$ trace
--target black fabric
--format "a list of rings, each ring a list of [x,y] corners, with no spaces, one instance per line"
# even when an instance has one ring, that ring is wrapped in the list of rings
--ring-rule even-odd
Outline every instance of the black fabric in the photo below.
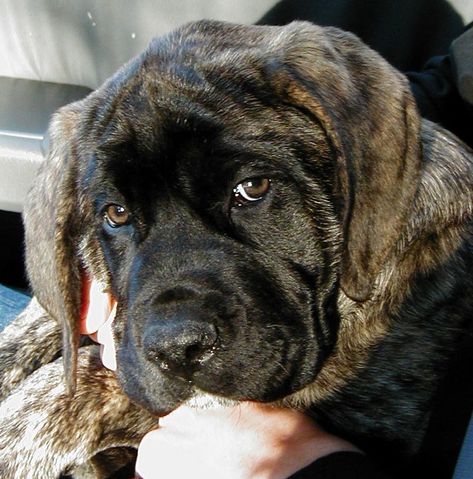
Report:
[[[6,285],[24,289],[27,285],[24,269],[23,258],[23,225],[20,213],[9,212],[5,211],[0,211],[0,235],[1,239],[0,258],[0,283]]]
[[[445,0],[281,0],[258,23],[282,25],[296,19],[308,20],[321,25],[335,26],[357,34],[364,42],[377,51],[397,68],[403,71],[419,71],[431,57],[446,54],[452,41],[461,34],[464,28],[464,22],[455,9]]]
[[[473,107],[460,96],[454,77],[452,61],[449,55],[435,57],[430,60],[422,72],[407,72],[413,93],[422,116],[442,126],[455,134],[466,143],[473,147]]]
[[[412,464],[410,477],[427,477],[431,479],[452,477],[469,422],[473,405],[473,384],[471,372],[471,366],[473,362],[473,332],[471,329],[469,334],[465,334],[462,344],[459,345],[457,354],[453,361],[452,366],[439,391],[436,400],[436,406],[433,411],[422,447]]]
[[[431,58],[427,63],[422,71],[407,73],[414,95],[422,116],[441,125],[455,134],[467,144],[473,147],[473,81],[466,81],[473,77],[473,24],[470,24],[464,33],[453,42],[450,54]],[[462,76],[457,75],[460,70]]]
[[[393,477],[378,468],[370,458],[363,454],[352,452],[340,452],[331,454],[320,459],[294,474],[288,479],[390,479]]]
[[[473,22],[469,24],[469,25],[465,33],[455,40],[452,44],[450,53],[455,67],[455,77],[461,97],[468,103],[473,104]]]

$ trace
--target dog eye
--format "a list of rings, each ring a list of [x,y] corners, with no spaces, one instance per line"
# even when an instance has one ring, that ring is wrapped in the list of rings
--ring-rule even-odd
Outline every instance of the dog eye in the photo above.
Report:
[[[271,180],[267,178],[251,178],[240,183],[233,189],[235,205],[242,206],[249,203],[258,201],[262,199],[268,192],[270,188]]]
[[[113,228],[117,228],[124,225],[128,224],[130,217],[128,210],[124,207],[120,205],[116,204],[112,204],[105,207],[104,217],[109,226]]]

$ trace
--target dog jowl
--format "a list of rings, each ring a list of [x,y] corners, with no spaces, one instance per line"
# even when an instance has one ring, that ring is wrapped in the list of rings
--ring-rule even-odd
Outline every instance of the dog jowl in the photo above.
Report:
[[[84,269],[107,287],[118,303],[114,329],[120,383],[127,394],[150,412],[162,415],[190,398],[204,393],[230,400],[278,401],[290,407],[314,407],[340,431],[417,445],[427,423],[433,395],[472,313],[472,280],[464,273],[471,266],[471,152],[453,137],[419,118],[406,79],[352,35],[299,22],[285,27],[238,26],[214,22],[193,23],[157,40],[89,97],[60,111],[52,125],[52,150],[33,189],[26,212],[29,275],[39,301],[54,317],[63,319],[66,367],[72,384],[78,339],[77,319],[81,305],[80,285]],[[449,179],[441,174],[448,162]]]

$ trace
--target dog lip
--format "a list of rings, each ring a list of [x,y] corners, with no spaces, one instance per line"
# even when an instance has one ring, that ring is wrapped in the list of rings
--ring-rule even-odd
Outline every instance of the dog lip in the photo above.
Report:
[[[154,417],[158,419],[167,415],[194,394],[193,385],[187,381],[181,380],[179,387],[173,382],[173,387],[169,387],[169,379],[161,378],[158,395],[155,385],[150,384],[143,380],[143,375],[136,373],[141,370],[139,361],[132,368],[128,363],[128,369],[119,368],[118,373],[118,377],[121,387],[124,392],[132,401],[145,410]]]
[[[183,403],[188,406],[199,409],[206,409],[217,406],[233,406],[240,403],[240,400],[231,399],[221,396],[209,393],[196,387],[193,395]]]

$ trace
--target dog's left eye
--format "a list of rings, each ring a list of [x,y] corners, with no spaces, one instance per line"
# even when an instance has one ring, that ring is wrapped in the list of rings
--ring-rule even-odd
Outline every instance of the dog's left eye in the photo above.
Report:
[[[124,225],[128,224],[130,217],[128,210],[124,207],[118,204],[111,204],[106,207],[104,213],[104,217],[108,225],[113,228],[117,228]]]
[[[234,197],[234,201],[237,206],[242,206],[249,203],[253,203],[261,200],[268,193],[271,184],[271,180],[267,178],[251,178],[240,183],[233,189]]]

